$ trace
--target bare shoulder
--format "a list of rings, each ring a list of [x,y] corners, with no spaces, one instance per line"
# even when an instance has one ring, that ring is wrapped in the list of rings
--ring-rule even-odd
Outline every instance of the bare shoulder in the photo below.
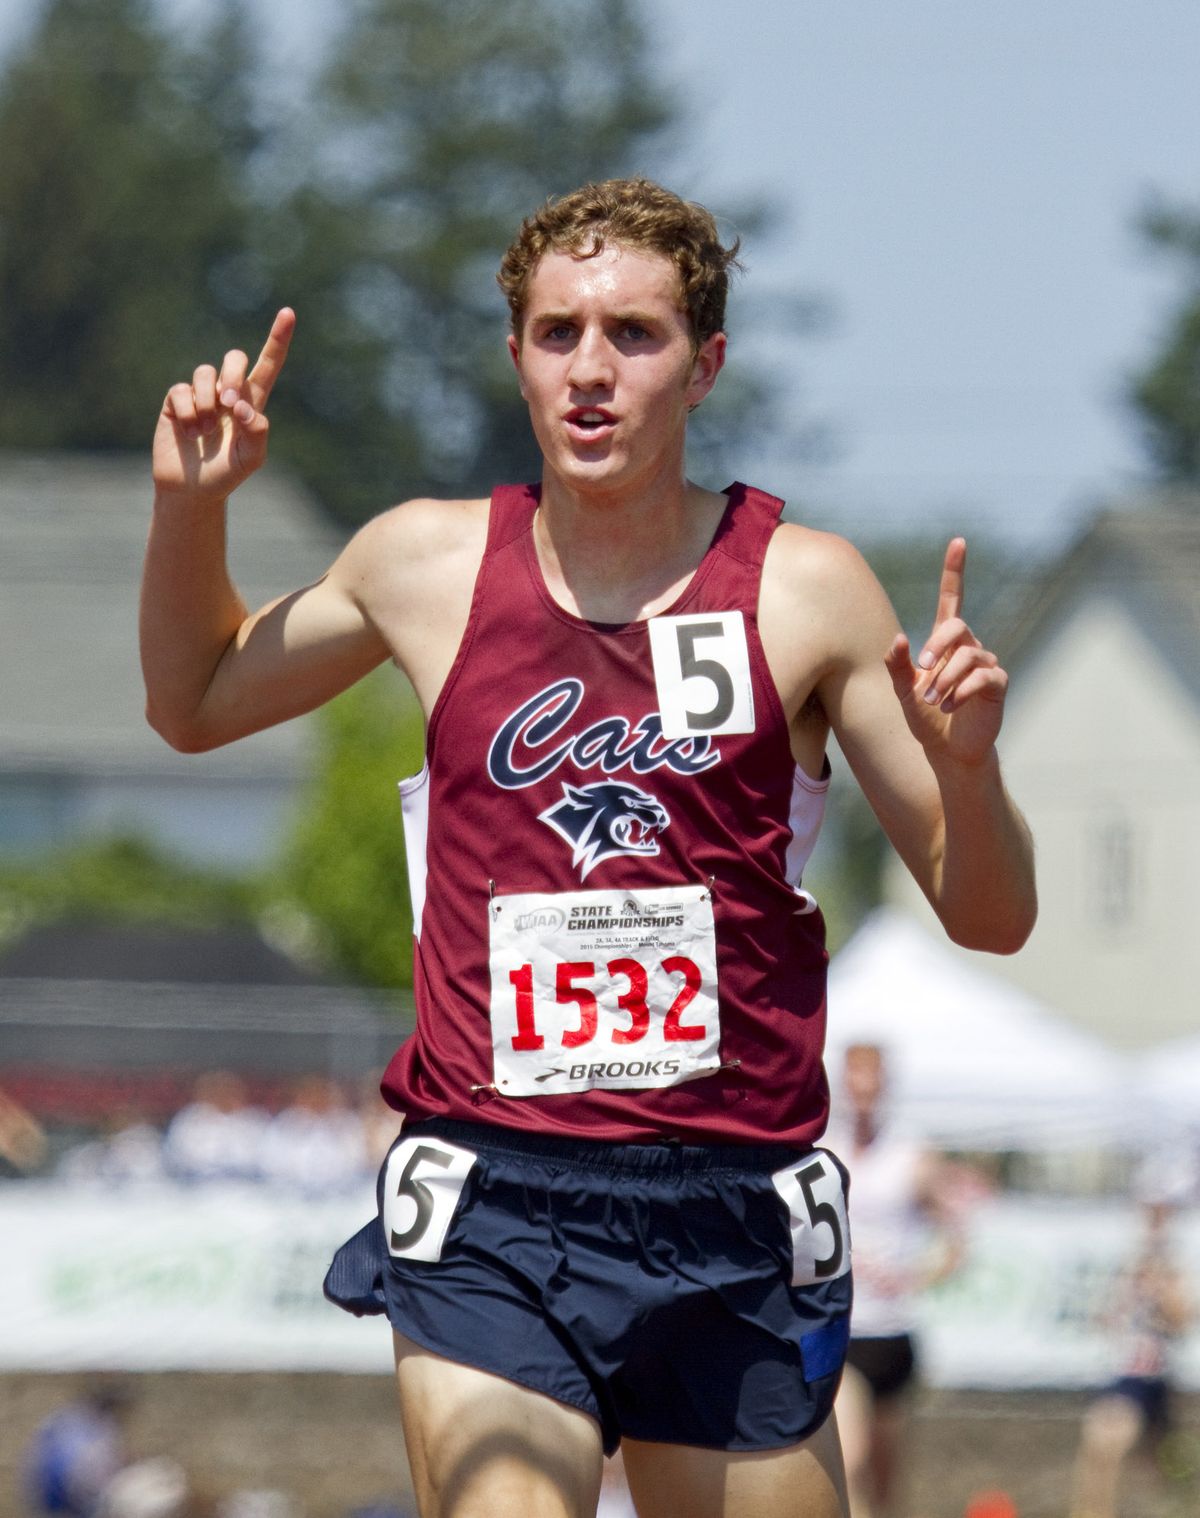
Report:
[[[862,554],[844,537],[795,523],[782,523],[774,533],[765,556],[760,594],[759,619],[764,639],[783,648],[800,643],[807,651],[807,657],[826,667],[848,657],[865,644],[881,656],[895,629],[895,617],[886,595]]]
[[[469,618],[474,588],[486,545],[489,500],[443,500],[420,498],[405,502],[375,517],[356,533],[332,572],[380,635],[396,663],[407,674],[428,714],[455,657]]]
[[[842,600],[878,588],[878,582],[862,554],[846,539],[835,533],[812,528],[798,523],[780,523],[771,539],[764,564],[764,586],[791,596],[801,592],[827,600]]]
[[[358,530],[339,560],[339,572],[350,586],[362,593],[368,604],[377,593],[418,595],[423,587],[442,596],[453,590],[456,580],[466,578],[468,595],[482,558],[486,538],[489,504],[487,499],[446,500],[416,497],[381,513]]]

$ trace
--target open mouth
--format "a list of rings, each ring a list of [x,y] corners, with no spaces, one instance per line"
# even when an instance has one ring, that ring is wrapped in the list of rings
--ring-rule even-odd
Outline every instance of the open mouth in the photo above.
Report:
[[[578,408],[567,413],[566,420],[573,433],[592,438],[607,435],[615,425],[616,418],[603,409],[593,408]]]

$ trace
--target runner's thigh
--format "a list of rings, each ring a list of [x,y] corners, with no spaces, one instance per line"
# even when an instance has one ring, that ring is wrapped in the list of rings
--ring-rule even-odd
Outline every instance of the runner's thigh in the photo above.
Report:
[[[445,1359],[395,1333],[397,1372],[404,1434],[421,1518],[594,1518],[602,1473],[601,1439],[598,1424],[585,1413],[492,1374]]]
[[[627,1476],[640,1518],[803,1518],[847,1518],[849,1509],[835,1418],[831,1415],[818,1431],[803,1442],[784,1449],[750,1452],[730,1452],[677,1445],[652,1444],[625,1438],[622,1445]]]

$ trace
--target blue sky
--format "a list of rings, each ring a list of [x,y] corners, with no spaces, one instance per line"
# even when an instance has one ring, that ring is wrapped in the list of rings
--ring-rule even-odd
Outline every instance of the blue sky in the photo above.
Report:
[[[643,0],[657,66],[691,104],[691,128],[666,171],[675,187],[721,210],[749,192],[766,193],[782,212],[776,232],[747,246],[748,280],[761,288],[825,297],[833,314],[825,335],[751,353],[771,362],[790,405],[827,423],[836,446],[829,465],[799,470],[785,459],[748,460],[741,472],[772,489],[809,499],[854,538],[929,520],[957,530],[982,526],[1043,553],[1074,531],[1098,501],[1132,489],[1142,462],[1132,422],[1119,403],[1122,378],[1149,350],[1177,287],[1168,268],[1145,256],[1130,223],[1149,192],[1200,203],[1200,3],[1188,0],[1013,0],[1001,7],[970,0],[748,1],[736,14],[725,0]],[[257,0],[282,74],[331,15],[331,0]],[[6,0],[0,11],[0,47],[33,11],[35,0]],[[174,0],[194,12],[200,0]]]
[[[1200,6],[1193,0],[1013,0],[999,7],[972,0],[867,0],[838,6],[807,0],[747,5],[736,24],[718,0],[654,0],[656,30],[669,70],[699,106],[696,189],[716,201],[745,185],[782,194],[789,207],[787,232],[752,253],[753,273],[826,293],[837,311],[831,333],[795,354],[808,404],[833,424],[841,449],[831,466],[805,478],[804,492],[838,504],[852,535],[916,516],[988,527],[1042,548],[1072,531],[1097,500],[1127,490],[1142,464],[1134,427],[1119,403],[1122,378],[1151,347],[1177,286],[1167,269],[1145,256],[1130,221],[1152,190],[1200,204]]]

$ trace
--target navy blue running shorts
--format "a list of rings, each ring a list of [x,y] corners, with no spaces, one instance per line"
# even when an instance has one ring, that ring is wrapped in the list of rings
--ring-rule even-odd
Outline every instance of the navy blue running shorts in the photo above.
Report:
[[[1152,1439],[1162,1439],[1171,1427],[1170,1386],[1164,1377],[1128,1375],[1120,1377],[1109,1387],[1108,1394],[1121,1397],[1133,1403],[1141,1414],[1145,1433]]]
[[[883,1401],[899,1396],[914,1382],[919,1367],[913,1337],[907,1333],[896,1335],[851,1337],[846,1362],[862,1375],[876,1400]]]
[[[396,1331],[442,1357],[483,1369],[583,1410],[599,1422],[606,1454],[614,1452],[622,1437],[738,1451],[786,1447],[814,1433],[830,1413],[845,1357],[851,1296],[845,1171],[829,1151],[653,1143],[621,1145],[540,1137],[487,1125],[432,1119],[407,1126],[380,1169],[379,1214],[339,1250],[324,1281],[327,1298],[356,1315],[385,1313]]]

